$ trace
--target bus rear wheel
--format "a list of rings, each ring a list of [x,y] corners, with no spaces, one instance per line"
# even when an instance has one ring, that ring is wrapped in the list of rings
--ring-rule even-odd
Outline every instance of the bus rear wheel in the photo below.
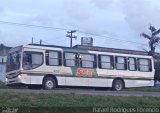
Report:
[[[55,79],[51,77],[48,77],[44,79],[43,84],[43,89],[50,90],[51,90],[55,89],[57,85]]]
[[[115,79],[113,82],[113,86],[112,87],[114,91],[120,91],[124,89],[124,84],[122,80],[120,79]]]

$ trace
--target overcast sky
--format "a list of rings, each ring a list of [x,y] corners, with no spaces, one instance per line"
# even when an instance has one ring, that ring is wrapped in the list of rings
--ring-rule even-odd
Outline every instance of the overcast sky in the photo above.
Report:
[[[51,44],[56,45],[69,46],[70,41],[66,36],[66,30],[76,29],[78,32],[74,34],[78,36],[77,40],[73,40],[73,44],[80,44],[81,37],[94,37],[94,46],[99,46],[116,48],[133,49],[138,50],[147,49],[148,41],[140,36],[140,33],[144,32],[149,33],[148,28],[150,24],[154,25],[157,29],[160,28],[160,0],[0,0],[0,43],[10,46],[15,46],[30,43],[33,36],[34,38],[34,42],[38,42],[41,38],[45,44]],[[9,22],[41,26],[52,27],[53,29],[49,29],[32,27],[27,27],[18,25],[4,24],[4,22]],[[53,28],[61,28],[59,29],[55,29]]]

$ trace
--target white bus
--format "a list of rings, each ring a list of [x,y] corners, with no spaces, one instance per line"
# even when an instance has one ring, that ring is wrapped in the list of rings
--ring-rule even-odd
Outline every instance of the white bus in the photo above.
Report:
[[[118,91],[124,89],[122,88],[139,87],[150,86],[154,86],[154,74],[155,70],[154,69],[153,58],[146,53],[142,51],[138,51],[118,49],[107,48],[99,47],[93,47],[77,45],[77,46],[71,48],[67,47],[55,46],[44,45],[32,44],[28,44],[30,45],[16,47],[11,49],[8,54],[7,63],[6,85],[12,85],[21,84],[29,86],[36,85],[41,85],[45,89],[50,90],[55,88],[58,86],[76,86],[99,87],[112,87],[113,89]]]

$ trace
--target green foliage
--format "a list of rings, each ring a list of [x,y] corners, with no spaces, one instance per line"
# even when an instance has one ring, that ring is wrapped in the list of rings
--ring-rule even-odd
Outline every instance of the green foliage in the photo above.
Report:
[[[14,93],[0,93],[0,107],[41,107],[128,107],[135,106],[133,107],[146,106],[150,106],[152,105],[156,107],[160,106],[160,99],[157,97],[131,97],[105,96],[93,96],[81,95],[77,95],[69,94],[71,95],[57,94],[32,94]]]
[[[125,90],[128,91],[134,91],[147,92],[160,92],[160,88],[148,87],[142,87],[140,88],[130,88]]]
[[[156,60],[158,61],[155,61],[154,65],[155,69],[155,78],[156,80],[160,80],[160,60]]]
[[[14,93],[4,93],[0,92],[0,108],[18,108],[18,113],[65,113],[93,113],[93,108],[136,108],[134,109],[138,108],[159,107],[160,105],[160,98],[156,97],[128,97],[108,96],[92,96],[82,95],[66,94],[68,95],[62,94],[34,94]]]
[[[4,82],[0,81],[0,89],[6,88],[6,86]]]
[[[146,108],[150,107],[151,108],[155,108],[155,107],[159,108],[160,104],[160,98],[158,97],[128,97],[108,96],[96,96],[67,94],[38,94],[12,93],[4,93],[0,92],[0,108],[18,108],[18,113],[93,113],[93,108],[141,108]]]

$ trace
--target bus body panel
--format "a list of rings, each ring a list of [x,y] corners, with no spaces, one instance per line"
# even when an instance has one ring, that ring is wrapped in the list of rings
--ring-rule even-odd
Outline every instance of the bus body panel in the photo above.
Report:
[[[131,80],[124,80],[125,82],[125,86],[126,88],[135,87],[141,87],[150,86],[154,86],[154,80],[133,80],[135,81]]]
[[[31,45],[23,47],[22,56],[24,51],[33,52],[42,52],[43,54],[43,64],[38,67],[34,69],[28,70],[23,69],[22,65],[23,59],[22,57],[21,60],[21,66],[20,70],[19,70],[14,73],[20,72],[21,74],[15,78],[10,77],[12,78],[7,77],[6,85],[7,84],[15,84],[20,83],[28,85],[31,84],[43,85],[43,80],[46,75],[51,75],[56,77],[58,82],[58,85],[63,86],[81,86],[102,87],[112,87],[113,81],[114,79],[119,78],[123,79],[125,84],[125,87],[135,87],[150,86],[154,86],[154,69],[153,58],[150,56],[137,55],[114,53],[107,52],[91,51],[88,50],[87,53],[98,55],[101,54],[105,55],[122,56],[127,57],[144,58],[151,59],[152,63],[152,71],[150,72],[142,72],[137,70],[135,71],[124,70],[108,69],[91,68],[73,67],[69,67],[63,66],[64,58],[63,60],[64,56],[63,52],[69,51],[73,51],[72,50],[68,50],[61,48],[55,47],[50,47],[32,46]],[[48,66],[44,63],[46,62],[45,55],[46,50],[55,51],[60,51],[62,54],[62,66]],[[7,76],[11,76],[11,72],[7,72]],[[86,53],[86,51],[75,51],[81,53],[83,52]],[[98,62],[97,65],[98,67]]]

